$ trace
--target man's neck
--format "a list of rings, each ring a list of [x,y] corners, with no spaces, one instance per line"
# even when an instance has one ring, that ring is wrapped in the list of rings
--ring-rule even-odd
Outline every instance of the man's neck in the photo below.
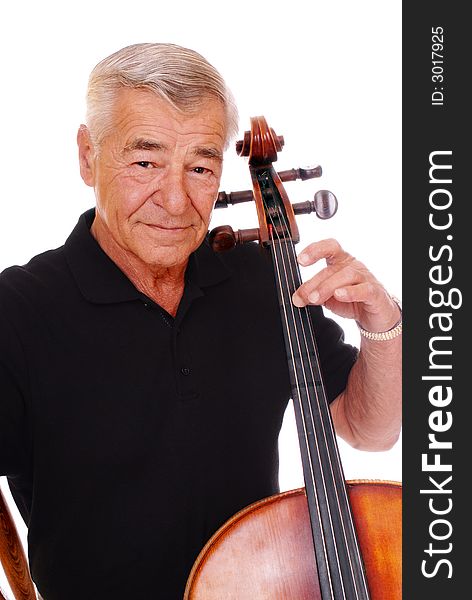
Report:
[[[103,250],[128,278],[136,288],[162,307],[171,315],[175,316],[184,291],[185,281],[185,271],[189,260],[181,265],[174,265],[170,267],[153,267],[141,261],[138,257],[122,248],[115,242],[111,236],[104,234],[94,221],[90,230],[92,235]]]

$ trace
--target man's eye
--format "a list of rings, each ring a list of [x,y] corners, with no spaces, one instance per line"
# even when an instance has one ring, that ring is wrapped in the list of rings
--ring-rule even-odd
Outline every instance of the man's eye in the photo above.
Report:
[[[152,167],[152,163],[149,161],[138,161],[136,164],[141,167],[147,169],[151,168]]]
[[[209,171],[209,170],[203,167],[196,167],[192,170],[196,173],[199,174],[203,174]]]

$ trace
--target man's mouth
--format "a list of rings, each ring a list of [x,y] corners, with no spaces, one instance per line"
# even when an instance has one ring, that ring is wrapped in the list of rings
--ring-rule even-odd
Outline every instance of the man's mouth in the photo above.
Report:
[[[191,226],[189,225],[180,225],[158,224],[154,224],[146,223],[146,225],[154,229],[172,232],[173,231],[177,232],[182,231],[189,228]]]

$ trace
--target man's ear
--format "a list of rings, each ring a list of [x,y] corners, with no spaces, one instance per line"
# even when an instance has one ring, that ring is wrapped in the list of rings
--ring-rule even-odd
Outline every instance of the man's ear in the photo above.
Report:
[[[79,152],[80,173],[83,180],[88,186],[94,187],[95,183],[95,175],[94,160],[95,152],[90,133],[86,125],[82,124],[79,128],[77,135],[77,141]]]

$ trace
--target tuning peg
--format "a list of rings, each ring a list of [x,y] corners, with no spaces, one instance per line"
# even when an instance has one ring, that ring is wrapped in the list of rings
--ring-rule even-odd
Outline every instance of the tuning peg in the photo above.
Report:
[[[240,203],[254,200],[253,190],[246,190],[244,191],[233,192],[227,193],[223,191],[219,193],[215,204],[215,208],[226,208],[230,204],[234,205]],[[293,169],[277,172],[282,182],[293,181],[298,179],[305,180],[321,176],[322,172],[322,168],[319,166]]]
[[[298,180],[296,179],[307,180],[313,178],[320,177],[322,174],[322,169],[320,165],[316,166],[312,166],[303,168],[294,169],[278,172],[280,178],[282,182]]]
[[[220,226],[213,229],[209,234],[209,242],[214,252],[220,252],[229,250],[233,248],[238,244],[253,241],[259,240],[260,236],[260,232],[258,228],[240,230],[234,231],[231,226],[225,225],[227,226]]]
[[[318,190],[314,196],[314,201],[309,201],[293,204],[294,214],[307,214],[315,212],[318,217],[323,220],[331,218],[337,212],[338,204],[336,196],[331,192],[327,190]]]
[[[223,191],[218,194],[217,200],[215,204],[215,208],[226,208],[230,204],[236,204],[240,203],[254,200],[253,190],[247,190],[245,191],[233,192],[227,193]]]

